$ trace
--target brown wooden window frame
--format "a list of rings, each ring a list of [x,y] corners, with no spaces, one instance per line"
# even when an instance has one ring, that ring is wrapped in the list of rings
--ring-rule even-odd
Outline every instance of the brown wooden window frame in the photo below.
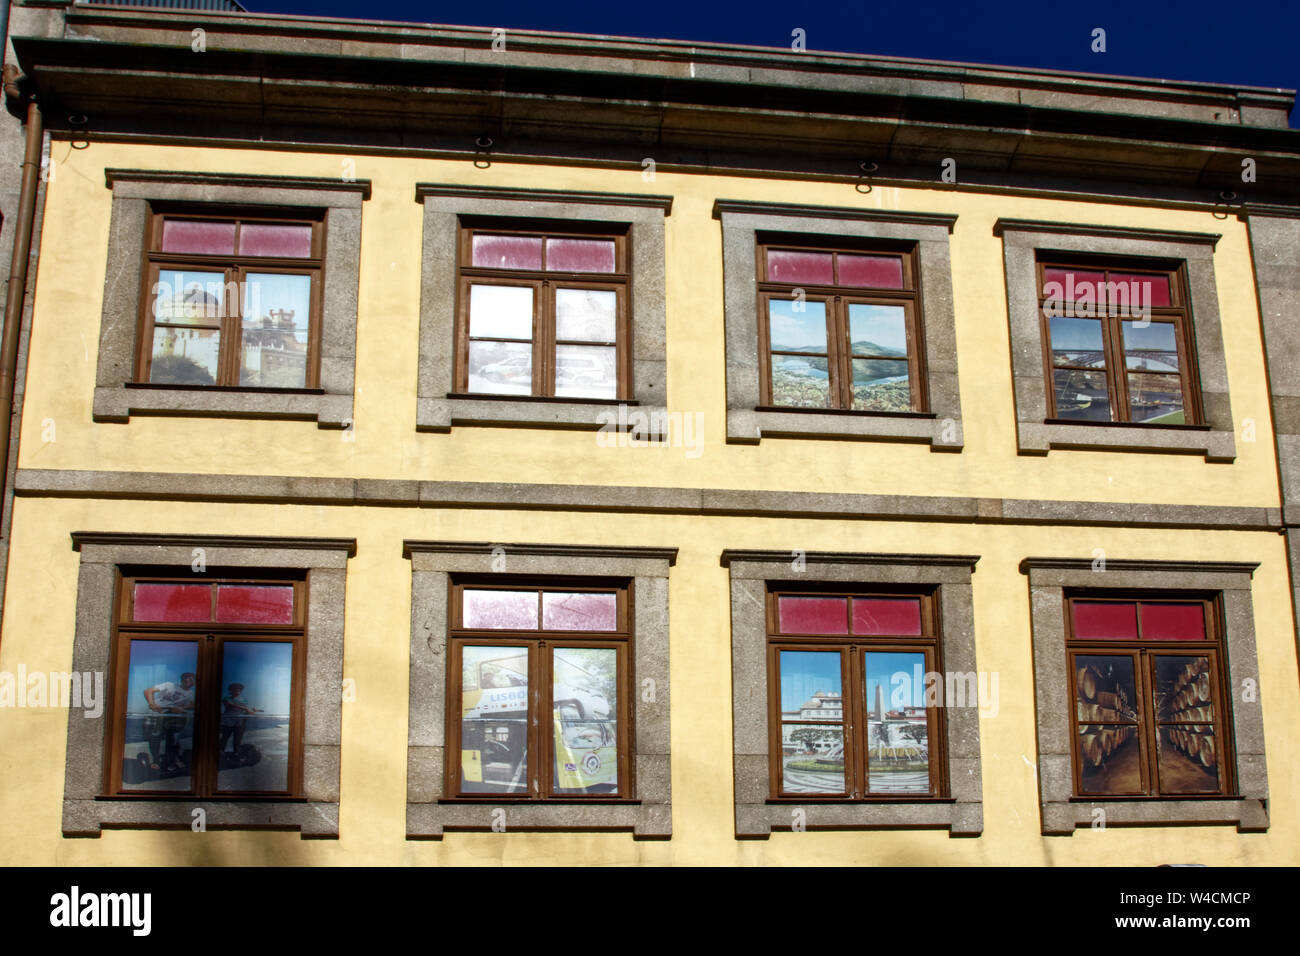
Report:
[[[929,413],[918,252],[916,243],[869,241],[860,242],[838,237],[821,243],[809,235],[759,234],[755,246],[757,283],[759,378],[760,393],[757,411],[832,412],[859,415],[912,415]],[[796,299],[795,290],[803,290],[804,302],[821,302],[826,304],[828,377],[831,405],[825,406],[774,405],[771,361],[774,354],[806,356],[811,353],[774,352],[771,347],[768,303],[773,299]],[[878,305],[902,305],[905,312],[910,408],[905,410],[854,409],[853,404],[852,360],[867,358],[898,360],[898,356],[873,356],[853,354],[848,310],[853,304]],[[839,254],[901,256],[904,288],[896,289],[772,281],[768,276],[768,251],[831,253],[834,278],[839,276]]]
[[[457,242],[455,357],[451,398],[547,401],[570,403],[614,403],[633,400],[633,391],[630,293],[632,288],[630,231],[626,224],[588,223],[574,224],[537,220],[475,218],[461,217]],[[533,289],[532,362],[531,392],[526,394],[469,391],[470,289],[475,284],[526,287]],[[611,398],[556,396],[556,345],[609,347],[609,343],[573,340],[556,341],[555,291],[559,288],[616,292],[615,349],[616,396]],[[546,262],[548,238],[613,240],[615,244],[615,272],[605,273],[547,271]],[[541,270],[508,269],[472,266],[472,245],[475,234],[541,238]],[[478,336],[473,341],[520,342],[524,340]]]
[[[1205,423],[1185,263],[1139,258],[1039,252],[1035,258],[1035,276],[1046,388],[1047,424],[1117,425],[1142,428],[1204,427]],[[1169,279],[1170,306],[1150,307],[1150,322],[1165,321],[1174,326],[1179,360],[1179,375],[1183,398],[1184,423],[1132,422],[1128,374],[1122,336],[1122,322],[1131,317],[1123,314],[1110,315],[1109,303],[1094,302],[1092,318],[1101,319],[1105,366],[1100,369],[1077,366],[1055,366],[1053,362],[1050,321],[1045,293],[1045,271],[1049,268],[1103,273],[1102,284],[1109,282],[1111,273],[1156,275]],[[1106,377],[1112,417],[1106,421],[1058,417],[1054,371],[1058,369],[1099,372]]]
[[[473,575],[449,578],[447,677],[445,802],[572,803],[623,803],[635,800],[633,743],[634,739],[634,714],[630,699],[634,685],[634,581],[550,576],[509,579],[495,573],[489,580]],[[463,648],[488,645],[529,649],[526,793],[463,791],[462,782]],[[560,791],[550,769],[554,762],[553,722],[539,716],[554,709],[551,650],[558,648],[615,649],[617,665],[617,792],[586,794]],[[537,591],[538,629],[465,628],[463,591],[468,590]],[[543,629],[542,594],[555,592],[614,593],[617,597],[616,630],[604,631]]]
[[[1231,696],[1223,691],[1229,685],[1223,610],[1219,596],[1189,594],[1185,592],[1127,592],[1122,594],[1067,590],[1064,596],[1066,652],[1071,750],[1074,800],[1089,802],[1107,801],[1224,799],[1238,796]],[[1136,727],[1139,743],[1140,790],[1126,793],[1084,793],[1082,782],[1081,726],[1106,726],[1112,724]],[[1183,791],[1159,792],[1159,729],[1172,725],[1212,725],[1215,743],[1219,788],[1213,791],[1189,792]],[[1132,721],[1080,721],[1076,684],[1079,668],[1075,661],[1081,656],[1132,657],[1138,716]],[[1160,721],[1154,712],[1155,657],[1208,657],[1210,662],[1212,720]],[[1202,604],[1207,637],[1204,641],[1145,640],[1141,635],[1141,605],[1145,603]],[[1088,639],[1075,637],[1075,602],[1135,604],[1138,638]]]
[[[107,706],[111,724],[106,740],[104,795],[110,798],[146,797],[212,801],[303,800],[303,761],[307,654],[307,616],[308,584],[305,576],[289,577],[279,574],[252,577],[245,568],[221,574],[216,568],[204,574],[178,574],[175,569],[130,569],[117,572],[110,657],[110,685]],[[219,727],[220,719],[222,651],[227,640],[293,644],[287,789],[280,791],[217,790]],[[197,649],[196,674],[198,691],[193,716],[193,761],[190,767],[190,790],[125,788],[122,782],[131,645],[136,640],[194,643]],[[216,596],[221,585],[285,585],[293,587],[293,624],[216,623]],[[134,584],[210,585],[212,614],[208,622],[134,622]]]
[[[191,204],[176,205],[157,203],[150,205],[143,265],[134,387],[285,393],[320,392],[325,240],[325,215],[295,208],[259,207],[256,211],[224,206],[198,207]],[[306,372],[303,387],[288,387],[245,385],[240,383],[242,348],[242,294],[231,299],[228,293],[231,288],[242,289],[243,276],[250,271],[311,276],[311,289]],[[221,272],[224,278],[220,316],[207,325],[185,324],[185,328],[220,331],[220,344],[216,381],[211,385],[150,382],[155,325],[154,307],[160,270]],[[163,225],[166,220],[235,223],[233,255],[162,252]],[[240,232],[243,223],[271,225],[306,225],[312,228],[310,256],[302,258],[238,255]]]
[[[924,653],[926,673],[943,673],[943,651],[936,595],[932,590],[848,589],[811,585],[770,584],[766,608],[769,754],[769,802],[809,804],[818,803],[912,803],[949,800],[946,714],[942,706],[927,707],[927,740],[930,793],[868,793],[869,778],[868,703],[865,698],[865,653]],[[782,723],[807,721],[782,721],[779,654],[783,651],[839,652],[841,656],[841,721],[845,743],[845,792],[838,793],[785,792],[782,777]],[[921,636],[852,635],[852,602],[854,598],[917,598],[920,603]],[[842,635],[804,634],[780,631],[778,602],[782,596],[845,598],[847,632]]]

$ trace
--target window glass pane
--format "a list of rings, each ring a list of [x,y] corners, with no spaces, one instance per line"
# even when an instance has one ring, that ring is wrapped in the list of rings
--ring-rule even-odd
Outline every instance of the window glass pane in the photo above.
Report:
[[[220,333],[216,330],[155,327],[150,372],[150,383],[193,385],[215,385],[218,366]]]
[[[557,396],[612,399],[617,397],[618,383],[616,367],[616,349],[612,347],[556,345],[556,377],[555,392]]]
[[[779,629],[784,633],[825,634],[847,634],[847,599],[840,597],[810,597],[780,596],[778,600]]]
[[[1184,424],[1186,420],[1183,405],[1182,382],[1178,375],[1158,375],[1142,373],[1128,373],[1131,421],[1158,424]]]
[[[1214,732],[1210,657],[1162,656],[1154,657],[1155,683],[1155,707],[1158,720],[1165,725],[1160,728],[1158,757],[1161,793],[1217,792],[1220,786],[1217,768],[1218,747]]]
[[[1206,640],[1206,633],[1204,614],[1204,606],[1200,603],[1144,603],[1140,607],[1143,640]]]
[[[1214,719],[1210,657],[1171,656],[1155,656],[1155,707],[1157,719],[1162,722],[1181,722],[1212,723]]]
[[[523,340],[531,340],[533,332],[533,289],[529,287],[473,284],[470,290],[470,335],[476,337],[490,337]]]
[[[272,624],[292,624],[294,619],[293,612],[294,588],[288,585],[219,585],[218,590],[216,620],[220,622]]]
[[[925,654],[913,652],[869,652],[863,654],[868,730],[867,747],[868,789],[871,794],[907,793],[929,793],[931,789],[929,772],[928,723],[924,692]]]
[[[1130,307],[1136,306],[1141,308],[1169,306],[1171,304],[1169,280],[1168,276],[1159,275],[1110,272],[1110,283],[1121,284],[1127,287]],[[1122,293],[1117,292],[1116,298],[1122,298]],[[1136,283],[1136,297],[1133,295]]]
[[[546,247],[546,264],[548,271],[598,273],[615,273],[615,240],[609,239],[549,238]]]
[[[1175,328],[1172,323],[1153,322],[1145,327],[1131,321],[1123,321],[1122,327],[1127,369],[1154,372],[1177,372],[1180,368]]]
[[[858,409],[888,411],[905,411],[911,408],[909,364],[905,361],[854,358],[852,362],[853,386],[853,408]]]
[[[553,784],[557,792],[614,794],[618,791],[618,750],[617,651],[611,648],[556,648],[553,652],[553,684],[552,688],[554,749]]]
[[[1076,679],[1075,684],[1079,723],[1078,748],[1082,791],[1086,793],[1134,793],[1142,790],[1140,741],[1135,723],[1137,718],[1135,680],[1132,658],[1127,656],[1101,656],[1079,655],[1075,657]]]
[[[468,391],[501,394],[532,394],[532,345],[525,343],[507,343],[491,341],[470,341],[469,346]]]
[[[527,735],[529,652],[528,648],[493,646],[464,646],[462,653],[461,792],[527,793]]]
[[[290,258],[307,258],[311,256],[312,226],[308,224],[272,224],[242,223],[239,240],[239,254],[249,256],[272,256]]]
[[[844,753],[841,654],[837,652],[784,650],[779,653],[780,699],[782,726],[782,784],[785,792],[842,793],[845,789],[845,757]],[[827,720],[837,722],[833,725],[804,723],[810,720]]]
[[[1069,365],[1105,369],[1105,359],[1102,335],[1102,322],[1098,319],[1092,319],[1051,316],[1050,320],[1051,347],[1054,366]]]
[[[190,771],[193,755],[193,718],[196,692],[197,644],[191,641],[157,641],[136,639],[131,641],[128,670],[122,772],[124,789],[189,791],[192,787]]]
[[[770,299],[768,305],[769,310],[770,348],[775,351],[825,354],[827,350],[827,340],[825,303],[820,301],[803,301]]]
[[[901,258],[896,256],[874,256],[840,253],[838,257],[839,277],[839,286],[899,289],[903,287],[903,271]]]
[[[229,255],[234,251],[235,223],[172,219],[168,218],[163,222],[162,252]]]
[[[772,404],[780,406],[826,408],[830,406],[830,390],[826,357],[803,357],[773,354],[772,359]]]
[[[833,266],[831,253],[826,252],[767,250],[768,281],[825,285],[833,284]]]
[[[486,235],[476,234],[472,241],[472,265],[478,267],[512,269],[542,270],[542,241],[540,237]]]
[[[1074,620],[1074,635],[1076,639],[1136,639],[1138,635],[1135,604],[1116,602],[1092,602],[1075,600],[1073,604]]]
[[[907,352],[906,312],[902,306],[892,306],[851,303],[849,307],[850,336],[853,353],[858,355],[906,357]]]
[[[221,711],[219,730],[218,790],[283,792],[289,789],[288,768],[291,721],[293,646],[290,642],[247,642],[225,641],[222,648]]]
[[[225,274],[221,272],[204,272],[161,269],[154,290],[153,314],[156,322],[174,325],[218,325],[223,315],[226,290]]]
[[[912,636],[921,634],[920,599],[908,597],[904,598],[853,598],[853,633],[863,635],[883,635]]]
[[[1064,302],[1078,303],[1083,302],[1095,306],[1098,301],[1098,287],[1105,275],[1099,271],[1079,270],[1049,267],[1044,269],[1044,298],[1056,298]]]
[[[463,592],[463,627],[473,629],[519,629],[534,630],[538,628],[537,611],[537,591],[473,590],[467,588]]]
[[[549,592],[543,592],[542,619],[542,628],[552,630],[611,631],[617,630],[617,595],[612,593]]]
[[[1160,729],[1158,757],[1161,793],[1217,793],[1220,789],[1217,766],[1218,762],[1218,747],[1212,724],[1188,726],[1172,725]]]
[[[241,385],[290,388],[306,387],[311,301],[311,276],[248,272],[244,290],[241,351]]]
[[[1069,419],[1103,421],[1111,421],[1111,407],[1105,373],[1070,369],[1056,369],[1053,374],[1055,387],[1056,413],[1058,418]]]
[[[616,336],[617,294],[612,291],[558,288],[555,293],[556,321],[556,337],[558,341],[577,341],[615,343]]]
[[[134,587],[133,620],[143,622],[206,622],[211,620],[211,585],[203,584],[135,583]]]
[[[802,407],[826,407],[830,406],[829,365],[826,357],[827,343],[825,303],[815,301],[799,302],[773,299],[769,301],[770,342],[772,350],[808,353],[808,357],[772,355],[772,401],[774,405]]]

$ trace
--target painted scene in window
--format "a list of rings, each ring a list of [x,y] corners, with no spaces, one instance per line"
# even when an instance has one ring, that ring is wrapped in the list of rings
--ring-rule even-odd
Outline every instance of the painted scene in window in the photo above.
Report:
[[[289,789],[288,773],[291,718],[293,647],[289,642],[245,642],[225,641],[223,652],[218,751],[219,755],[217,789],[223,791],[261,791],[282,792]]]
[[[1127,656],[1077,655],[1074,660],[1081,790],[1085,794],[1126,794],[1142,792],[1141,751],[1133,657]]]
[[[617,651],[612,648],[557,648],[552,651],[553,753],[553,785],[556,792],[571,794],[615,794],[618,789]]]
[[[528,790],[527,771],[527,739],[529,695],[529,650],[518,646],[470,646],[462,648],[461,791],[467,793],[525,794]]]
[[[830,391],[825,303],[816,301],[799,301],[770,299],[769,304],[769,339],[772,352],[771,361],[772,404],[778,406],[825,408],[831,406]]]
[[[154,324],[149,380],[153,383],[189,385],[212,385],[216,383],[220,353],[220,325],[228,300],[224,273],[161,269],[154,290],[153,314]]]
[[[849,305],[849,329],[851,344],[853,392],[852,407],[861,410],[886,411],[909,411],[912,407],[907,346],[906,316],[904,307],[853,303]]]
[[[868,733],[867,746],[868,792],[872,794],[926,794],[930,792],[928,721],[924,700],[925,655],[921,653],[897,652],[869,652],[864,654]]]
[[[311,294],[311,276],[249,272],[244,285],[240,375],[240,385],[252,387],[306,388]]]
[[[1181,656],[1155,656],[1155,710],[1159,728],[1157,754],[1161,793],[1214,793],[1220,790],[1218,770],[1218,749],[1215,731],[1210,658]]]
[[[782,790],[787,793],[843,793],[846,787],[841,656],[839,652],[809,651],[781,651],[779,657],[782,750]]]
[[[194,712],[197,691],[197,648],[195,642],[133,640],[130,645],[122,766],[122,787],[127,790],[162,790],[187,791],[192,789],[191,769],[193,757]]]
[[[533,383],[533,289],[529,287],[479,284],[470,287],[468,363],[468,391],[478,393],[509,394],[531,394]]]

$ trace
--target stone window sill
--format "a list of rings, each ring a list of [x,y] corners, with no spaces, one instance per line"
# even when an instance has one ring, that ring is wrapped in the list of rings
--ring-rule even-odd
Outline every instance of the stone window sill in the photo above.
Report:
[[[979,835],[982,831],[982,809],[979,803],[956,802],[952,797],[912,801],[849,802],[841,801],[803,802],[769,800],[763,805],[748,804],[737,808],[737,838],[766,839],[774,832],[824,829],[831,830],[916,828],[948,830],[952,836]]]
[[[1104,820],[1106,826],[1195,825],[1235,825],[1239,832],[1265,832],[1269,826],[1266,800],[1212,796],[1203,798],[1169,799],[1165,798],[1127,799],[1074,797],[1066,802],[1048,802],[1043,805],[1043,834],[1048,835],[1069,835],[1079,828],[1090,828],[1099,819]],[[1098,818],[1095,812],[1098,808],[1104,812],[1104,817]]]
[[[1234,433],[1207,425],[1147,425],[1139,423],[1108,423],[1070,422],[1049,419],[1038,423],[1019,422],[1019,446],[1022,454],[1046,455],[1050,449],[1076,449],[1143,451],[1194,454],[1204,455],[1207,462],[1231,462],[1235,460]]]
[[[204,829],[262,829],[298,831],[303,838],[337,838],[339,830],[338,803],[309,802],[306,798],[264,799],[200,799],[151,795],[139,797],[127,796],[100,797],[90,800],[64,799],[63,835],[67,837],[99,837],[102,829],[191,829],[195,822],[194,809],[203,810]]]
[[[328,394],[319,389],[285,390],[245,390],[241,389],[168,387],[137,383],[128,383],[120,386],[97,386],[94,397],[93,419],[98,422],[128,423],[132,416],[167,416],[188,415],[208,417],[314,421],[322,428],[347,428],[351,425],[353,410],[352,395]]]
[[[620,426],[620,405],[636,411],[633,423],[646,415],[645,421],[652,421],[666,413],[666,407],[645,407],[635,400],[578,399],[518,396],[473,395],[451,393],[442,399],[418,399],[418,430],[429,432],[448,432],[454,426],[476,425],[491,426],[513,426],[591,430]]]
[[[830,438],[928,443],[935,450],[961,452],[963,441],[961,422],[926,412],[869,412],[849,410],[791,409],[760,406],[752,409],[730,409],[727,416],[728,442],[758,444],[763,437],[782,438]]]

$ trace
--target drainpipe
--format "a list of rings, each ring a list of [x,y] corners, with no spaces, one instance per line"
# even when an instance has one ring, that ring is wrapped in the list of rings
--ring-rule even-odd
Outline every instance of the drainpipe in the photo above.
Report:
[[[34,96],[28,96],[26,106],[26,145],[22,171],[18,215],[14,236],[4,313],[3,338],[0,342],[0,454],[5,464],[0,470],[0,510],[2,510],[7,488],[7,462],[12,433],[12,421],[20,329],[23,312],[43,139],[43,118]],[[13,103],[20,103],[25,98],[19,87],[20,71],[11,63],[3,67],[4,92]]]

